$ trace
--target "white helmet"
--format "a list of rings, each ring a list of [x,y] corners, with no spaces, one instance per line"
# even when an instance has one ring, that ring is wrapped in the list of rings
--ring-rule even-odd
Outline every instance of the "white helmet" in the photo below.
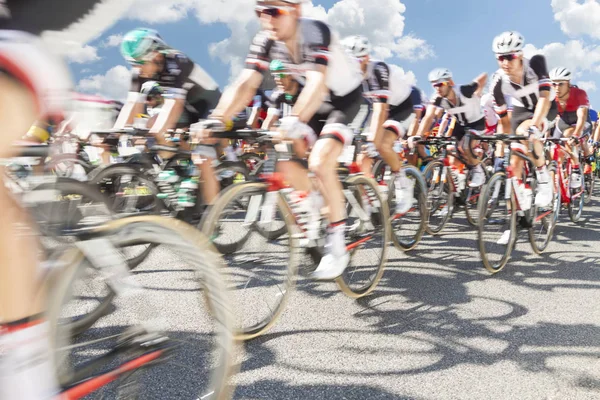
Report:
[[[366,37],[359,35],[350,36],[343,39],[342,43],[349,53],[356,57],[363,57],[368,55],[371,51],[371,46],[369,41]]]
[[[429,73],[428,78],[430,82],[447,81],[451,79],[452,79],[452,75],[451,71],[445,68],[438,68],[433,70]]]
[[[570,81],[572,77],[572,74],[570,70],[564,67],[558,67],[551,70],[549,76],[550,74],[550,79],[553,81]]]
[[[494,52],[497,54],[505,54],[516,53],[522,51],[525,43],[524,37],[519,33],[515,31],[508,31],[502,33],[494,38],[492,47]]]

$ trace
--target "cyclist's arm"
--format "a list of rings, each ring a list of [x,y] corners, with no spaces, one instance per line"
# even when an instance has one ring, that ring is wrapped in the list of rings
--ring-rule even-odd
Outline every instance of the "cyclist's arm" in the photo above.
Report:
[[[530,61],[530,65],[538,77],[539,81],[539,97],[532,120],[532,124],[541,130],[543,122],[547,115],[550,108],[551,102],[550,96],[551,90],[551,80],[549,79],[549,75],[547,71],[546,62],[544,57],[540,55],[534,55]]]
[[[422,115],[423,117],[423,108],[419,108],[414,110],[415,114],[415,119],[412,121],[408,131],[408,137],[410,137],[415,136],[419,127],[419,123],[421,120]]]
[[[169,129],[174,129],[179,120],[184,109],[186,100],[179,98],[165,98],[164,103],[150,131],[152,134],[165,133]]]
[[[135,115],[143,114],[145,110],[145,96],[144,96],[137,92],[130,92],[126,102],[121,110],[113,128],[116,129],[122,129],[128,125],[132,125]]]
[[[308,123],[313,116],[321,106],[328,92],[326,84],[326,74],[327,66],[318,64],[316,64],[314,70],[308,71],[306,73],[306,84],[299,96],[292,110],[292,115],[297,116],[301,122]]]
[[[113,129],[122,129],[128,125],[132,125],[136,115],[145,113],[145,106],[146,96],[140,93],[144,79],[139,76],[139,70],[135,67],[132,71],[132,79],[127,99],[120,112],[114,125]]]
[[[245,108],[252,100],[255,94],[262,82],[263,77],[261,73],[256,70],[246,68],[243,70],[238,80],[231,86],[227,88],[221,97],[219,103],[210,117],[221,119],[224,121],[229,121],[236,115],[245,109]]]
[[[600,138],[600,123],[598,122],[597,121],[596,125],[593,138],[594,142],[598,142]]]
[[[485,85],[487,81],[487,73],[483,73],[473,80],[478,84],[478,87],[476,91],[475,90],[475,95],[479,97],[481,96]]]
[[[425,115],[419,124],[419,128],[417,132],[417,136],[424,137],[425,133],[429,131],[433,123],[434,119],[439,107],[435,104],[430,104],[427,108]]]
[[[583,106],[578,108],[577,113],[577,117],[578,117],[577,121],[573,135],[575,137],[580,137],[583,131],[584,126],[587,121],[588,117],[588,107]]]
[[[264,121],[262,125],[262,129],[265,130],[269,130],[276,124],[279,119],[279,115],[280,115],[279,109],[275,108],[269,108],[267,112],[267,116]]]
[[[373,112],[370,123],[369,132],[373,135],[375,135],[369,139],[373,140],[374,136],[378,136],[382,133],[384,123],[387,119],[389,115],[389,110],[388,99],[390,95],[389,84],[390,71],[388,65],[382,62],[377,62],[373,68],[372,72],[375,83],[376,81],[377,88],[372,92]]]

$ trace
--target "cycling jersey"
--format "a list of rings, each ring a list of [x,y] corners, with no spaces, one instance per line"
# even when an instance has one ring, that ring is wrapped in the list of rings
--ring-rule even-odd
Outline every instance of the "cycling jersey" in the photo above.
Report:
[[[458,124],[464,127],[471,128],[482,132],[485,128],[485,121],[481,106],[480,97],[475,95],[478,88],[478,82],[472,82],[472,83],[460,86],[454,89],[457,101],[454,105],[448,98],[442,97],[436,94],[432,97],[431,103],[438,108],[442,108],[450,115],[456,117]]]
[[[326,84],[331,94],[332,102],[338,99],[350,94],[361,84],[362,76],[359,66],[356,62],[341,46],[336,36],[325,23],[311,19],[300,18],[298,28],[298,43],[300,43],[299,60],[295,61],[283,42],[272,40],[268,31],[260,31],[255,37],[250,47],[250,51],[246,59],[246,68],[261,72],[269,69],[269,62],[274,59],[281,60],[285,66],[301,84],[305,83],[306,71],[315,70],[317,65],[327,66],[333,72],[326,74]]]
[[[366,77],[363,82],[363,96],[373,102],[380,102],[387,103],[391,106],[397,106],[406,101],[411,96],[412,88],[401,75],[391,70],[387,64],[381,61],[371,60],[368,65]]]
[[[176,50],[170,49],[161,53],[165,56],[162,66],[162,70],[153,77],[147,78],[140,77],[138,68],[133,68],[130,92],[139,93],[143,84],[148,81],[155,80],[165,91],[164,98],[186,99],[186,111],[188,122],[195,122],[199,119],[206,118],[210,110],[215,109],[221,94],[217,84],[207,73],[184,54]]]
[[[426,101],[423,97],[422,93],[416,86],[412,86],[411,92],[410,95],[410,99],[414,110],[417,111],[419,110],[424,111],[425,109],[425,105]]]
[[[557,108],[561,119],[568,125],[575,125],[578,119],[577,114],[578,109],[582,107],[589,108],[589,103],[587,94],[584,90],[580,89],[576,86],[570,86],[569,97],[564,105],[562,104],[557,94],[556,98]]]
[[[594,123],[598,121],[598,114],[596,110],[590,108],[588,111],[588,115],[590,122]]]
[[[530,111],[534,111],[538,101],[541,92],[551,90],[551,81],[548,77],[548,73],[544,56],[540,55],[535,55],[529,60],[523,57],[523,69],[524,73],[521,83],[512,82],[507,74],[500,68],[495,75],[491,88],[500,118],[506,114],[507,108],[505,96],[509,95],[512,99],[513,109],[522,108]]]
[[[299,84],[298,91],[296,95],[287,94],[282,89],[277,89],[271,93],[268,103],[270,109],[281,117],[284,117],[290,115],[293,107],[297,100],[297,99],[303,88],[303,86]]]

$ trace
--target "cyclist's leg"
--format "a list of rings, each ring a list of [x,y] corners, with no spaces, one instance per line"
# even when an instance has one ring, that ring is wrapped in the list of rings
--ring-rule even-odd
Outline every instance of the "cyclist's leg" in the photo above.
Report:
[[[294,155],[294,159],[287,161],[279,161],[277,164],[277,170],[283,174],[286,180],[294,189],[308,193],[312,191],[312,184],[309,178],[307,168],[304,164],[309,148],[315,143],[317,138],[312,127],[311,126],[309,131],[302,133],[303,138],[293,138],[292,141]]]
[[[220,191],[220,185],[214,170],[213,162],[218,158],[216,147],[218,140],[212,139],[205,139],[202,143],[196,147],[192,159],[201,174],[202,183],[199,187],[199,195],[201,194],[206,205],[212,205],[218,196]],[[220,91],[206,91],[206,98],[199,101],[194,106],[198,113],[193,118],[205,119],[216,105],[220,96]]]
[[[342,274],[349,262],[350,257],[345,246],[345,223],[346,217],[344,196],[342,190],[342,186],[337,173],[338,158],[341,154],[345,146],[351,145],[353,140],[354,132],[348,125],[353,125],[363,102],[360,87],[352,93],[339,101],[337,105],[331,103],[334,108],[329,114],[325,124],[309,158],[309,168],[314,172],[320,186],[321,192],[329,208],[329,219],[330,223],[325,254],[312,277],[319,279],[332,279]]]
[[[3,228],[0,232],[0,348],[4,349],[0,356],[0,398],[38,399],[48,397],[55,387],[53,372],[49,354],[48,325],[43,318],[45,298],[43,283],[38,266],[38,244],[34,237],[16,233],[14,227],[30,225],[26,213],[15,204],[2,181],[4,172],[0,171],[0,223]],[[47,53],[37,39],[20,33],[0,31],[0,71],[0,106],[2,110],[0,120],[3,130],[0,141],[0,157],[11,156],[11,143],[23,135],[36,118],[44,118],[48,115],[57,115],[70,87],[70,82],[67,71],[60,61]]]

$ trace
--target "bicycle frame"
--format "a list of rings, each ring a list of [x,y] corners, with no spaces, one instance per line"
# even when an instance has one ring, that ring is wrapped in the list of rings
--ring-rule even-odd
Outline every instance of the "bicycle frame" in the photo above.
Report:
[[[572,166],[573,162],[568,151],[564,148],[565,147],[561,144],[569,139],[558,139],[554,140],[548,140],[554,143],[552,151],[552,159],[557,165],[557,183],[560,190],[561,200],[562,204],[569,204],[584,194],[584,185],[581,186],[581,190],[577,193],[571,195],[570,186],[570,178],[572,170]],[[563,160],[566,156],[566,170],[560,163],[561,157]],[[564,177],[565,172],[567,178]]]

